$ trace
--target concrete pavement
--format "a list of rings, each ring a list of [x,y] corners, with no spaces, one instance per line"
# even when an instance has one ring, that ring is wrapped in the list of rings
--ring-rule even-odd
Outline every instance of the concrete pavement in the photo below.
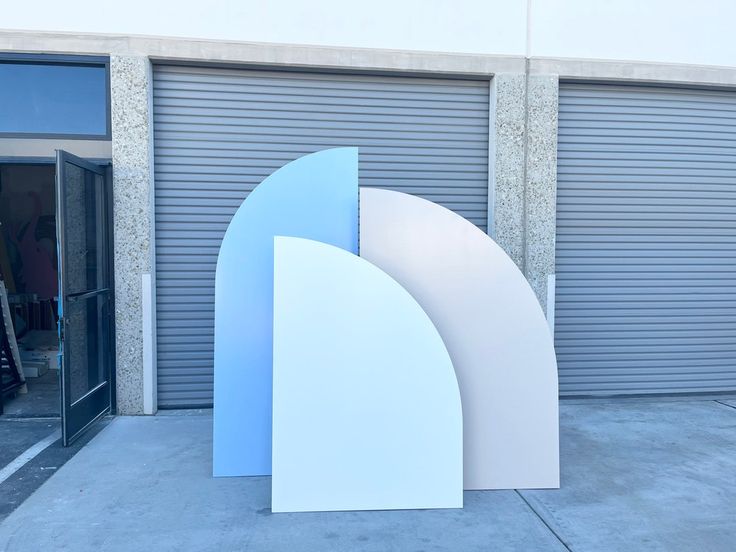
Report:
[[[117,417],[0,525],[0,550],[153,550],[384,551],[494,550],[654,551],[731,551],[736,543],[736,412],[734,399],[718,401],[704,399],[561,402],[562,489],[558,490],[466,492],[464,510],[275,514],[270,513],[270,478],[211,478],[211,415],[207,412],[149,417]]]

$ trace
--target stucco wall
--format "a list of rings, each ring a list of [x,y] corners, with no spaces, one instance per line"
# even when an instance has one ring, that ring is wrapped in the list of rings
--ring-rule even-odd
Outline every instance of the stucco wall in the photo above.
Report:
[[[519,56],[622,60],[736,67],[736,50],[733,46],[732,23],[736,18],[736,3],[731,0],[615,0],[457,0],[453,2],[442,0],[376,0],[364,3],[327,0],[304,2],[297,0],[242,1],[218,0],[159,0],[155,2],[141,0],[107,3],[102,11],[94,0],[70,0],[62,3],[51,0],[37,0],[32,10],[23,2],[4,2],[1,25],[3,29],[159,36],[270,43]]]

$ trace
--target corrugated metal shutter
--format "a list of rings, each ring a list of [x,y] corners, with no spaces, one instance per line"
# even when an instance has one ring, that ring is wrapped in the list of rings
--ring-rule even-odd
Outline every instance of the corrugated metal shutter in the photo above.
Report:
[[[154,101],[158,378],[159,406],[166,407],[209,405],[212,401],[213,355],[213,286],[217,252],[229,220],[248,193],[271,172],[302,155],[330,147],[360,146],[360,183],[364,186],[378,186],[416,194],[451,208],[484,229],[487,221],[488,155],[488,82],[460,80],[237,70],[232,69],[155,66],[154,71]]]
[[[556,327],[555,338],[562,395],[700,392],[736,390],[736,93],[659,87],[570,84],[560,86],[558,170]]]

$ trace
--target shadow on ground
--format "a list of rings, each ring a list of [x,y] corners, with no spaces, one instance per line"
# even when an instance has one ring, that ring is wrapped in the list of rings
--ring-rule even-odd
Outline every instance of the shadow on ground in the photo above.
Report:
[[[70,459],[109,422],[109,418],[101,421],[87,434],[83,436],[70,447],[63,447],[60,438],[60,420],[56,418],[42,418],[20,419],[3,417],[0,421],[0,470],[12,462],[24,452],[46,438],[55,435],[57,439],[29,461],[21,466],[6,479],[0,482],[0,522],[19,506]]]
[[[562,489],[549,491],[500,491],[466,492],[464,510],[270,514],[270,478],[211,478],[211,416],[207,414],[117,418],[0,525],[0,550],[15,551],[54,549],[118,551],[150,548],[158,551],[213,550],[316,551],[347,550],[383,551],[563,550],[586,551],[732,551],[736,535],[736,401],[690,400],[674,401],[632,400],[561,403]]]

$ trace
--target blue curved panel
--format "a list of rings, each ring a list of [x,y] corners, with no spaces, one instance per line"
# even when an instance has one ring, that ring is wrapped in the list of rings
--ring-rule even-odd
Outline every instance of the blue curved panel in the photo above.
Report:
[[[438,329],[450,353],[460,386],[464,418],[464,476],[466,489],[559,488],[558,378],[553,341],[542,310],[530,285],[515,264],[493,240],[469,221],[441,206],[415,196],[387,190],[360,188],[360,255],[392,276],[419,301]]]
[[[271,432],[273,297],[273,241],[275,235],[298,236],[321,241],[357,253],[358,197],[358,148],[338,148],[323,151],[300,158],[284,166],[265,179],[246,199],[235,214],[225,234],[218,257],[215,288],[214,414],[213,443],[213,472],[215,476],[267,475],[271,473]]]
[[[276,237],[275,250],[272,511],[277,512],[462,507],[462,410],[457,380],[448,352],[432,322],[412,296],[379,268],[346,251],[322,243],[296,238]]]

